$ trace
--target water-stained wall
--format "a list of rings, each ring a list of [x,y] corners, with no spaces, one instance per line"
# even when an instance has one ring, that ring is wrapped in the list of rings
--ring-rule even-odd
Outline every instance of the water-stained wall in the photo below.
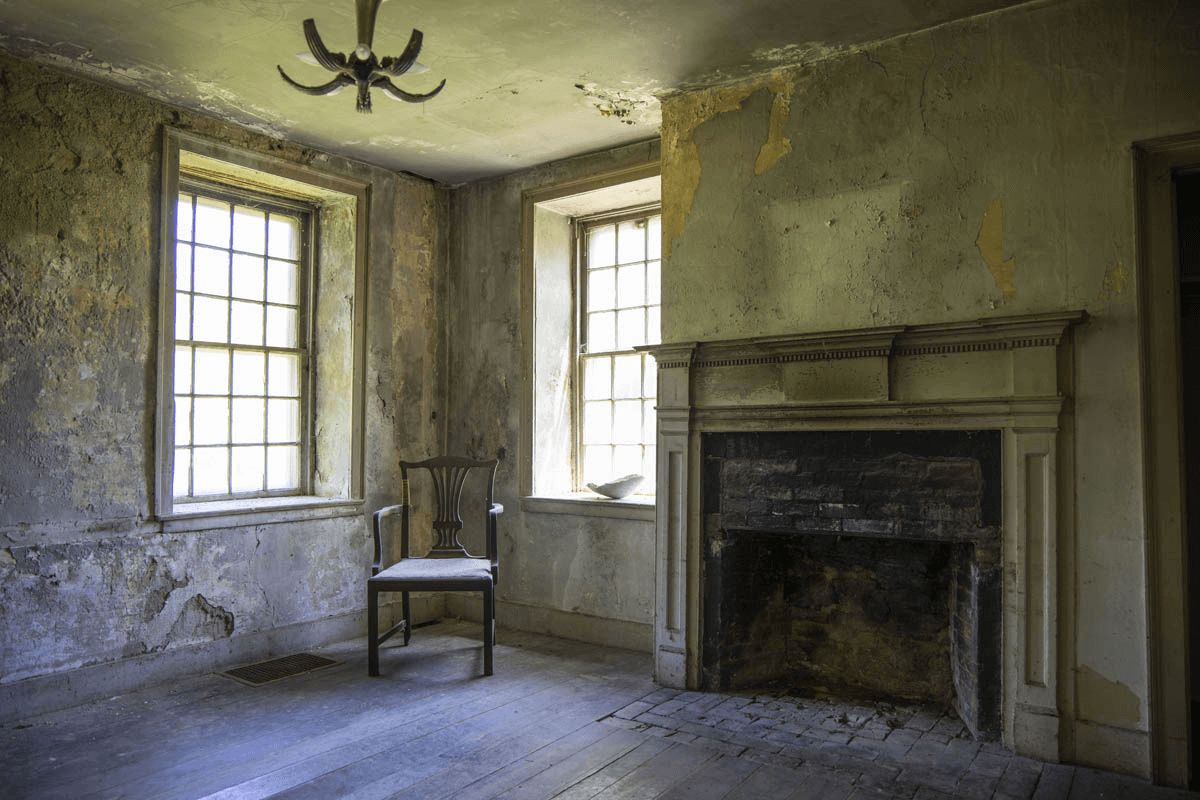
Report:
[[[443,392],[441,329],[438,320],[444,276],[446,192],[427,182],[295,146],[117,90],[6,58],[0,60],[0,312],[0,683],[13,692],[21,680],[155,653],[223,653],[226,658],[252,660],[312,626],[342,620],[349,630],[358,622],[371,553],[363,513],[317,513],[280,525],[267,516],[243,525],[227,519],[215,528],[166,533],[153,516],[154,454],[162,125],[169,125],[249,150],[370,183],[367,297],[340,296],[342,319],[355,302],[366,302],[366,512],[395,496],[395,454],[438,451],[442,434],[434,417]],[[346,455],[317,456],[318,469],[345,472]],[[317,309],[318,321],[340,316],[333,307]],[[338,211],[327,222],[344,227],[348,223]]]
[[[1133,142],[1200,130],[1200,23],[1194,5],[1163,0],[1076,0],[1049,4],[1035,3],[899,38],[741,84],[673,95],[664,101],[663,154],[664,225],[663,341],[700,340],[968,320],[994,315],[1083,309],[1091,316],[1073,345],[1074,431],[1064,469],[1073,470],[1074,498],[1060,520],[1059,560],[1066,616],[1060,645],[1067,758],[1146,773],[1148,768],[1147,596],[1140,453]]]

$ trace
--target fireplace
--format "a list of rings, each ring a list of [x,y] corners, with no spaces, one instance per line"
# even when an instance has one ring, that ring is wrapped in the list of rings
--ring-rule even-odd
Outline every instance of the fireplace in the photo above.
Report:
[[[955,709],[976,738],[997,738],[1000,730],[1000,435],[998,431],[792,431],[788,432],[707,433],[701,436],[703,536],[701,686],[705,691],[773,687],[793,693],[819,693],[843,698],[925,703]]]
[[[950,323],[653,346],[659,369],[655,675],[666,686],[707,690],[778,684],[794,689],[953,704],[976,736],[1000,739],[1009,750],[1047,760],[1059,759],[1058,606],[1057,576],[1059,485],[1070,486],[1072,326],[1086,321],[1082,311]]]

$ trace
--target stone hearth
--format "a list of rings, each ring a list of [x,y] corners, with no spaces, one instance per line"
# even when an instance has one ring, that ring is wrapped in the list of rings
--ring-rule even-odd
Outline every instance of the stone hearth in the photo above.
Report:
[[[921,647],[945,643],[950,681],[964,720],[976,735],[998,732],[1006,748],[1050,761],[1059,759],[1057,542],[1060,485],[1070,486],[1070,463],[1060,442],[1071,434],[1071,326],[1086,319],[1081,311],[957,323],[833,332],[732,341],[672,343],[651,347],[659,366],[655,678],[664,685],[688,689],[716,688],[738,675],[738,643],[724,642],[723,634],[743,623],[722,588],[707,581],[712,572],[723,582],[744,583],[749,569],[761,581],[763,552],[798,563],[798,578],[784,579],[771,591],[778,613],[758,617],[760,626],[781,626],[785,606],[789,632],[808,632],[777,652],[751,654],[756,670],[773,661],[822,682],[838,672],[836,659],[855,660],[846,641],[826,649],[825,664],[808,663],[817,639],[831,635],[821,619],[796,611],[798,594],[855,593],[854,582],[869,565],[882,565],[885,572],[928,572],[927,586],[907,601],[915,613],[892,626],[899,638],[876,645],[887,651],[905,646],[906,628],[930,627]],[[989,457],[998,478],[981,497],[979,521],[944,519],[958,512],[940,500],[930,500],[923,517],[894,500],[892,508],[861,513],[863,504],[796,495],[831,490],[794,481],[786,488],[764,474],[737,497],[712,484],[716,445],[742,447],[748,436],[831,433],[906,432],[915,436],[993,437],[999,453]],[[976,660],[977,685],[957,662]],[[896,551],[883,549],[890,540],[921,544]],[[947,608],[944,622],[932,622],[941,612],[921,613],[921,606]],[[882,455],[883,463],[907,456],[899,451]]]

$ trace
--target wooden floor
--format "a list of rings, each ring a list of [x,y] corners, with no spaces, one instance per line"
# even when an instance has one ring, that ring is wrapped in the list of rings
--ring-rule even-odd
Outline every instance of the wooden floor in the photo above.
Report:
[[[952,718],[891,706],[861,708],[786,697],[689,693],[659,688],[651,682],[648,655],[502,630],[496,646],[496,675],[483,679],[479,625],[449,622],[417,630],[409,647],[386,645],[381,654],[381,678],[367,678],[364,642],[350,642],[316,651],[343,664],[257,688],[214,675],[190,676],[170,684],[0,727],[0,798],[483,798],[820,798],[976,798],[1179,798],[1200,796],[1156,787],[1114,774],[1014,757],[996,745],[973,742]]]

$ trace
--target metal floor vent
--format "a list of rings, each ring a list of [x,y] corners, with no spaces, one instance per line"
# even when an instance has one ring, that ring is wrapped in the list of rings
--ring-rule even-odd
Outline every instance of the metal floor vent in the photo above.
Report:
[[[231,669],[216,674],[228,677],[250,686],[259,686],[342,663],[336,660],[306,653],[300,653]]]

